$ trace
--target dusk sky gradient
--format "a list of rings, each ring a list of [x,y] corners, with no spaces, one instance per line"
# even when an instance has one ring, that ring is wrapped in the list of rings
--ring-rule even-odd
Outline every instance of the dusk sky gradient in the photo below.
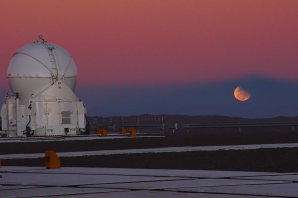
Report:
[[[14,51],[37,38],[41,34],[49,41],[64,47],[70,52],[78,67],[78,92],[82,93],[82,97],[87,99],[90,106],[95,106],[95,101],[91,101],[87,92],[81,89],[96,90],[104,90],[111,87],[121,87],[125,90],[130,90],[137,86],[151,87],[180,86],[190,87],[189,85],[202,87],[224,82],[235,82],[236,87],[239,80],[257,76],[264,77],[278,81],[296,83],[298,74],[298,1],[294,0],[53,0],[49,1],[37,0],[0,0],[0,81],[2,90],[7,88],[6,72],[7,66]],[[277,109],[273,114],[241,114],[236,111],[239,107],[230,105],[236,112],[210,110],[209,114],[220,114],[250,116],[298,115],[298,111],[281,112]],[[137,113],[167,113],[167,110],[161,111],[147,112],[155,106],[150,103],[147,110],[140,105],[139,110],[125,113],[125,109],[104,112],[100,110],[90,113],[104,115]],[[104,105],[105,109],[120,102],[116,101]],[[190,111],[182,110],[176,112],[188,114]],[[191,114],[202,114],[198,108],[197,113],[193,112]],[[152,95],[158,98],[158,91]],[[297,104],[291,100],[288,105]],[[113,101],[105,95],[107,101]],[[98,103],[101,96],[96,96]],[[297,94],[289,98],[296,98]],[[124,91],[127,95],[132,94]]]

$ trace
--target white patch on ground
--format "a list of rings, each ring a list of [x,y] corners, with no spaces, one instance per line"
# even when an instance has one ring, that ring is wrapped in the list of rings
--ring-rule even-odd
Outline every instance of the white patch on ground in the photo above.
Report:
[[[215,146],[211,146],[177,147],[155,148],[137,149],[133,149],[111,150],[88,151],[66,152],[57,152],[58,156],[63,157],[69,157],[90,156],[110,155],[127,154],[132,154],[155,153],[159,153],[182,152],[186,152],[205,151],[209,151],[232,150],[246,150],[270,148],[298,148],[298,143],[287,143],[285,144],[269,144],[247,145],[237,145]],[[36,153],[32,154],[12,154],[0,155],[0,159],[20,159],[41,158],[46,155],[43,153]]]
[[[51,196],[70,197],[93,197],[114,198],[119,197],[123,198],[134,197],[150,198],[183,197],[187,197],[191,198],[198,197],[214,198],[219,197],[227,198],[270,197],[298,197],[298,186],[297,179],[298,173],[283,173],[224,171],[189,170],[131,169],[107,168],[77,168],[73,167],[69,168],[51,169],[46,169],[42,167],[2,167],[0,170],[1,179],[0,180],[0,197],[47,197]]]

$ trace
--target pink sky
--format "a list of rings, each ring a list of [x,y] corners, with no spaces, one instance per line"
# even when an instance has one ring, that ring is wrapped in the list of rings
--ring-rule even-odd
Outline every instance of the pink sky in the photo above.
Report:
[[[49,1],[31,0],[0,0],[0,84],[6,86],[6,70],[11,56],[15,50],[36,39],[38,35],[42,34],[46,40],[65,47],[71,54],[77,64],[79,73],[79,85],[159,84],[169,84],[203,82],[211,82],[242,77],[252,75],[264,75],[278,79],[297,80],[298,74],[298,1],[292,0],[130,0],[53,0]]]

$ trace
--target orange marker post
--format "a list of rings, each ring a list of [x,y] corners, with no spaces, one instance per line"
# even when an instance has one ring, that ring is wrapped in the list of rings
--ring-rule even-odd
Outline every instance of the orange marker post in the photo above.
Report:
[[[135,128],[131,128],[129,131],[129,136],[134,137],[137,135],[137,130]]]
[[[120,135],[125,135],[127,132],[126,128],[124,127],[120,127],[119,130]]]
[[[53,151],[50,150],[45,152],[45,164],[47,169],[57,169],[61,167],[60,159],[56,153],[57,152]]]
[[[108,135],[108,131],[106,129],[102,129],[100,132],[100,136],[104,137]]]
[[[104,137],[102,136],[107,136],[108,135],[108,131],[105,129],[100,128],[96,128],[96,132],[98,135]]]

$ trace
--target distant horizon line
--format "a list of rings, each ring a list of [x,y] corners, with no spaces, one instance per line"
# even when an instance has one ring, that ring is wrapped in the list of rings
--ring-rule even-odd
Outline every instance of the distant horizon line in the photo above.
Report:
[[[268,119],[285,118],[294,118],[298,117],[298,114],[294,116],[290,116],[282,115],[270,117],[248,117],[234,116],[215,114],[214,115],[202,114],[193,115],[187,114],[171,114],[165,113],[157,114],[143,113],[145,114],[141,114],[123,115],[113,115],[109,116],[95,115],[85,115],[88,117],[100,117],[104,118],[117,117],[132,117],[149,116],[153,116],[151,117],[157,116],[155,117],[162,116],[177,116],[194,117],[214,117],[231,118],[250,119]]]

